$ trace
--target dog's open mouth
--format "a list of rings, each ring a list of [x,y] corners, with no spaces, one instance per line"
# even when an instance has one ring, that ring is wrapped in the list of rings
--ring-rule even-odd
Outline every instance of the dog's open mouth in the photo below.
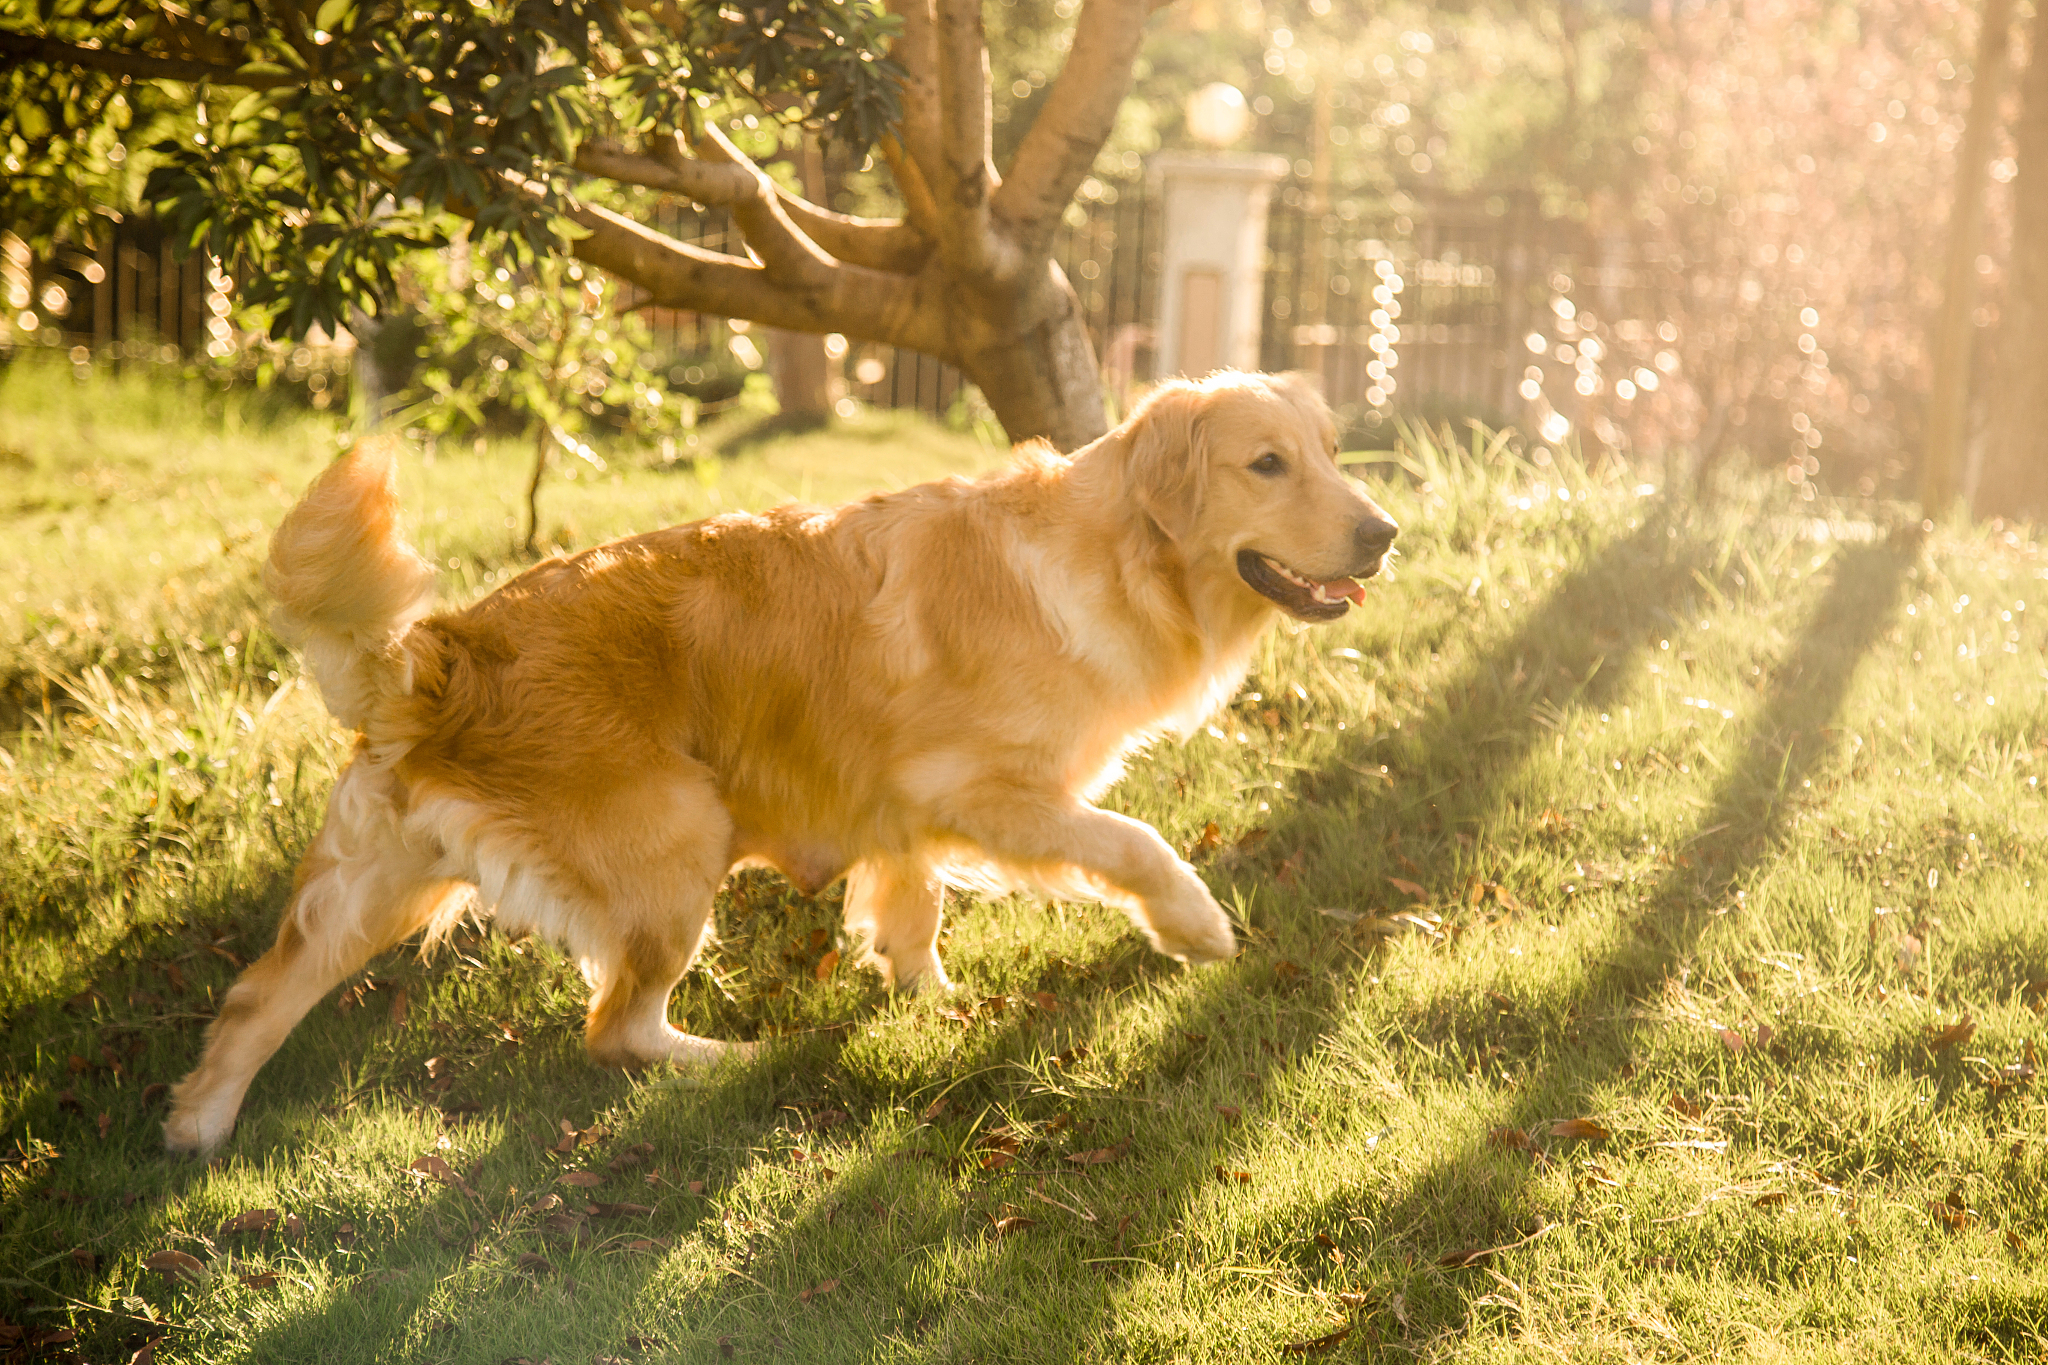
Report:
[[[1378,569],[1377,564],[1360,574],[1331,580],[1319,580],[1297,573],[1278,561],[1250,549],[1238,553],[1237,564],[1240,575],[1249,586],[1298,618],[1310,621],[1333,620],[1345,613],[1352,601],[1363,603],[1365,588],[1358,579],[1372,576]]]

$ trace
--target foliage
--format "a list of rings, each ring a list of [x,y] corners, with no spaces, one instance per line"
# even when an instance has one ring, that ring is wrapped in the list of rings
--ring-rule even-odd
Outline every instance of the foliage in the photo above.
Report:
[[[206,247],[247,277],[250,300],[274,309],[274,334],[299,336],[315,325],[334,332],[352,305],[373,312],[396,292],[398,263],[408,252],[446,240],[451,210],[474,220],[483,241],[528,257],[550,253],[571,234],[560,215],[578,189],[561,171],[585,141],[697,118],[737,91],[865,147],[896,117],[896,68],[875,55],[892,26],[870,0],[761,0],[745,10],[703,0],[640,9],[579,0],[502,0],[426,9],[380,0],[326,0],[317,9],[223,0],[187,15],[141,0],[59,0],[47,6],[8,0],[0,51],[24,97],[0,113],[14,191],[50,234],[84,227],[64,168],[90,148],[103,158],[132,115],[128,71],[76,66],[81,59],[121,67],[110,54],[136,54],[135,75],[184,76],[193,123],[188,135],[156,142],[145,198],[158,206],[187,247]],[[156,83],[148,100],[176,105],[179,87]],[[166,67],[162,51],[190,52],[195,60]],[[64,44],[69,58],[51,61],[51,44]]]
[[[504,410],[528,430],[535,445],[524,546],[530,553],[538,548],[537,491],[549,462],[559,453],[575,457],[600,473],[607,466],[586,438],[597,432],[645,443],[665,439],[672,453],[676,432],[694,423],[694,404],[688,397],[668,395],[664,379],[651,365],[651,334],[639,317],[617,311],[617,286],[608,277],[556,256],[539,256],[523,267],[475,263],[465,240],[460,249],[421,255],[407,278],[407,292],[428,323],[410,390],[394,401],[416,400],[396,420],[434,437],[480,432],[491,409]]]
[[[261,540],[218,541],[270,523],[335,442],[315,426],[233,434],[138,392],[18,371],[0,393],[22,477],[0,552],[0,602],[52,672],[52,698],[0,745],[0,1016],[5,1018],[0,1317],[104,1359],[165,1334],[157,1359],[735,1359],[1298,1360],[1317,1341],[1336,1359],[2023,1358],[2039,1351],[2048,1193],[2040,1055],[2048,941],[2032,881],[2044,878],[2038,542],[1951,528],[1893,539],[1773,480],[1720,514],[1636,496],[1636,473],[1411,432],[1385,491],[1408,548],[1349,621],[1275,636],[1213,728],[1137,761],[1112,800],[1186,848],[1246,930],[1239,961],[1190,973],[1159,963],[1114,914],[1017,898],[954,906],[944,953],[963,989],[952,1000],[892,1000],[848,964],[831,895],[810,901],[753,872],[720,897],[718,943],[677,1001],[693,1030],[778,1040],[761,1065],[707,1076],[595,1072],[576,1043],[587,992],[559,953],[469,932],[431,962],[394,953],[323,1002],[256,1083],[237,1139],[206,1168],[162,1158],[150,1085],[181,1075],[237,960],[261,949],[346,745],[266,635],[253,594],[201,609],[192,578],[253,585]],[[909,424],[839,432],[736,461],[718,485],[624,468],[562,495],[594,537],[773,498],[972,466],[977,447]],[[408,461],[406,502],[456,601],[504,580],[499,457]],[[130,552],[150,529],[163,566]]]

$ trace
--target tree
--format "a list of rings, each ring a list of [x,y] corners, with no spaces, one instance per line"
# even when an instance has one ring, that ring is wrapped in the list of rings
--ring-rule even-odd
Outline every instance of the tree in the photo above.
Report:
[[[429,11],[378,0],[213,0],[186,11],[147,0],[0,0],[0,57],[11,103],[0,116],[5,209],[52,237],[85,230],[91,207],[67,177],[87,150],[121,146],[129,176],[137,160],[120,135],[143,118],[190,115],[181,136],[157,141],[145,193],[184,243],[231,260],[280,336],[338,324],[353,305],[375,314],[393,298],[404,255],[448,240],[450,214],[470,221],[478,251],[528,258],[569,255],[643,288],[656,304],[908,347],[953,363],[978,385],[1013,439],[1040,435],[1069,448],[1105,430],[1096,363],[1072,288],[1050,256],[1060,218],[1114,124],[1151,9],[1151,0],[1084,0],[1061,72],[1003,175],[991,159],[990,62],[978,0],[486,0]],[[817,205],[761,165],[798,126],[881,151],[903,212],[894,218],[852,218]],[[749,255],[710,252],[656,233],[634,216],[658,193],[729,207]]]
[[[1989,433],[1973,506],[1978,515],[2048,519],[2048,388],[2040,380],[2048,370],[2048,57],[2040,50],[2047,33],[2038,12],[2033,20],[2030,58],[2021,79],[2022,109],[2014,131],[2016,167],[2014,217],[2007,287],[2002,310],[1998,383],[1991,393]]]

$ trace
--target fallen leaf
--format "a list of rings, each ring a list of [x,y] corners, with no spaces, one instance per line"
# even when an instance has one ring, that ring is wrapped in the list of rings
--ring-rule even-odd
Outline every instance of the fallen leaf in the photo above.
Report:
[[[1461,1269],[1477,1267],[1488,1261],[1494,1254],[1494,1248],[1466,1248],[1446,1253],[1439,1258],[1438,1266],[1449,1269]]]
[[[1395,889],[1415,900],[1426,901],[1430,898],[1425,888],[1415,882],[1391,876],[1386,879]]]
[[[1678,1092],[1672,1091],[1669,1101],[1669,1107],[1687,1119],[1696,1121],[1702,1118],[1704,1111],[1703,1107],[1692,1102]]]
[[[1510,1150],[1528,1150],[1533,1146],[1532,1141],[1524,1130],[1514,1127],[1503,1126],[1491,1129],[1488,1139],[1491,1145]]]
[[[223,1222],[220,1229],[222,1235],[267,1231],[277,1223],[279,1216],[278,1210],[271,1208],[259,1208],[245,1211]]]
[[[1057,997],[1050,992],[1044,991],[1032,992],[1032,999],[1039,1010],[1049,1013],[1058,1011],[1060,1007]]]
[[[296,1239],[303,1236],[306,1230],[306,1225],[303,1219],[295,1214],[287,1214],[283,1221],[283,1227],[284,1235],[289,1239]]]
[[[1894,945],[1896,961],[1900,971],[1909,975],[1915,970],[1924,951],[1924,946],[1920,938],[1911,933],[1899,935]]]
[[[57,1096],[56,1101],[59,1110],[83,1114],[83,1104],[73,1090],[67,1088],[60,1091]]]
[[[357,1231],[354,1224],[350,1221],[344,1221],[337,1226],[335,1233],[335,1240],[338,1245],[345,1247],[353,1246],[357,1239]]]
[[[1611,1136],[1611,1131],[1592,1118],[1576,1118],[1552,1123],[1549,1133],[1554,1137],[1594,1141],[1605,1140]]]
[[[103,1141],[107,1138],[113,1125],[113,1120],[111,1112],[102,1110],[97,1117],[96,1122],[99,1137]]]
[[[637,1238],[625,1243],[624,1249],[630,1251],[645,1251],[666,1249],[666,1243],[657,1239]]]
[[[1215,821],[1206,823],[1201,833],[1190,847],[1189,854],[1190,858],[1199,853],[1212,851],[1222,843],[1220,827]]]
[[[1327,1352],[1343,1342],[1351,1335],[1353,1328],[1348,1324],[1323,1336],[1304,1341],[1283,1344],[1279,1349],[1283,1354],[1302,1355],[1312,1355]]]
[[[1276,872],[1275,879],[1278,884],[1289,887],[1294,886],[1298,880],[1299,873],[1305,854],[1303,850],[1298,850],[1283,860]]]
[[[1783,1191],[1767,1192],[1757,1197],[1753,1202],[1753,1207],[1762,1208],[1776,1207],[1785,1203],[1789,1196]]]
[[[127,1365],[153,1365],[155,1348],[166,1338],[163,1334],[147,1338],[128,1358]]]
[[[1238,1106],[1218,1104],[1214,1107],[1216,1112],[1228,1122],[1235,1124],[1241,1117],[1241,1110]]]
[[[581,1189],[593,1188],[605,1183],[606,1177],[596,1172],[584,1170],[566,1172],[557,1177],[558,1183]]]
[[[163,1082],[152,1082],[144,1086],[141,1097],[144,1108],[151,1107],[168,1094],[170,1088],[168,1084]]]
[[[652,1158],[655,1150],[653,1144],[644,1142],[627,1148],[607,1163],[607,1169],[615,1174],[626,1172],[645,1164]]]
[[[394,1027],[403,1028],[409,1019],[409,1003],[406,987],[400,985],[394,989],[388,1012],[389,1023]]]
[[[2015,1231],[2007,1229],[2003,1235],[2005,1241],[2008,1246],[2015,1254],[2024,1256],[2027,1249],[2026,1241]]]
[[[1356,1291],[1337,1291],[1336,1297],[1340,1303],[1346,1306],[1355,1308],[1368,1306],[1371,1301],[1367,1294]]]
[[[807,1303],[814,1298],[826,1295],[840,1287],[840,1281],[836,1279],[828,1279],[800,1292],[797,1297],[799,1301]]]
[[[829,978],[840,959],[840,952],[836,947],[825,952],[814,969],[813,974],[816,981],[823,982]]]
[[[1021,1216],[1008,1216],[998,1219],[991,1219],[991,1234],[1000,1238],[1036,1225],[1036,1220]]]
[[[1217,1165],[1213,1168],[1218,1181],[1227,1184],[1234,1182],[1242,1184],[1249,1184],[1252,1178],[1249,1172],[1241,1170],[1234,1171],[1228,1170],[1223,1165]]]
[[[555,1273],[555,1267],[546,1257],[538,1253],[529,1252],[519,1255],[515,1267],[519,1272],[535,1275],[551,1275]]]
[[[1112,1147],[1101,1148],[1067,1155],[1065,1159],[1070,1163],[1086,1167],[1108,1163],[1117,1160],[1127,1152],[1130,1144],[1126,1142]]]
[[[97,1269],[98,1259],[95,1253],[82,1246],[73,1249],[69,1254],[69,1258],[75,1268],[86,1274],[91,1274]]]
[[[1014,1153],[1006,1151],[997,1150],[987,1154],[979,1164],[979,1168],[984,1171],[994,1171],[999,1170],[1013,1163],[1016,1159]]]
[[[1931,1051],[1938,1053],[1969,1041],[1977,1030],[1977,1024],[1972,1016],[1965,1014],[1962,1020],[1945,1028],[1929,1030],[1928,1045]]]
[[[143,1266],[168,1278],[191,1282],[197,1282],[207,1278],[208,1272],[204,1263],[188,1253],[176,1250],[165,1250],[156,1253],[145,1259]]]
[[[239,1283],[245,1287],[255,1289],[267,1289],[275,1286],[279,1277],[277,1272],[267,1272],[247,1273],[239,1276]]]
[[[1743,1051],[1746,1044],[1741,1034],[1732,1028],[1720,1027],[1717,1031],[1717,1035],[1724,1046],[1731,1054],[1738,1054]]]
[[[650,1216],[654,1211],[652,1206],[626,1202],[609,1203],[605,1202],[597,1202],[592,1205],[592,1216],[603,1218]]]
[[[688,1193],[694,1196],[703,1196],[706,1190],[706,1182],[699,1180],[687,1182],[686,1188]]]

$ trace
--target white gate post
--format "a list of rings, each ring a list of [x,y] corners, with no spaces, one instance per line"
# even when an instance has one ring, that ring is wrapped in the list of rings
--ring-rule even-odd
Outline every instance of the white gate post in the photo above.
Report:
[[[1197,376],[1222,367],[1258,369],[1267,215],[1273,187],[1289,173],[1289,162],[1280,156],[1203,153],[1165,153],[1152,157],[1148,170],[1162,205],[1161,291],[1155,352],[1159,377]]]

